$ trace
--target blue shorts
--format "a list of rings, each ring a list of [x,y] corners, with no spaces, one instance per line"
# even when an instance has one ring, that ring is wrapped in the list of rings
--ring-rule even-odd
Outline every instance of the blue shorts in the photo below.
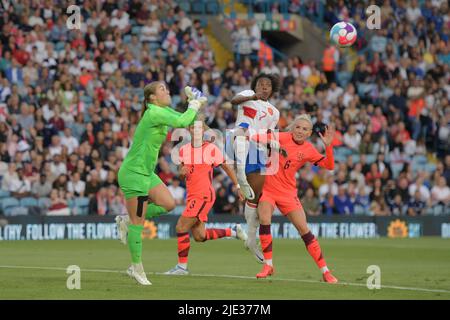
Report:
[[[249,149],[246,161],[245,172],[247,176],[250,173],[258,172],[262,172],[265,170],[267,162],[267,152],[263,150],[257,149],[257,143],[251,141],[249,144]],[[227,134],[225,142],[225,151],[227,156],[235,161],[236,159],[234,152],[234,148],[233,144],[231,140],[231,134]]]

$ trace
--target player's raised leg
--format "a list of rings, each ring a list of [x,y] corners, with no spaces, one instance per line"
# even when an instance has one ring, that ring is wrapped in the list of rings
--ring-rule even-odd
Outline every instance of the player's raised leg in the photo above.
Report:
[[[163,183],[159,177],[153,173],[150,178],[150,187],[152,191],[149,192],[149,196],[147,205],[145,211],[145,219],[151,219],[159,216],[173,209],[171,206],[174,205],[169,196],[167,187]],[[125,246],[127,243],[128,228],[130,223],[129,215],[120,215],[115,218],[116,223],[119,237],[119,239]]]
[[[323,276],[323,281],[330,283],[337,283],[338,281],[331,273],[328,268],[318,241],[316,237],[312,234],[307,225],[305,213],[303,209],[297,209],[287,214],[287,216],[299,232],[302,238],[309,253],[321,271]]]
[[[251,200],[247,200],[244,209],[244,213],[248,227],[247,230],[248,239],[245,243],[246,248],[250,250],[254,255],[256,259],[259,263],[264,263],[264,257],[259,247],[257,242],[256,237],[260,223],[258,216],[258,201],[260,197],[265,180],[265,176],[260,174],[260,172],[252,172],[247,175],[248,181],[250,185],[254,191],[255,195],[255,199]]]
[[[239,224],[237,224],[231,228],[205,228],[204,222],[200,221],[192,228],[192,233],[195,241],[199,242],[203,242],[207,241],[214,240],[226,237],[233,237],[241,240],[245,240],[247,236],[245,232]]]
[[[274,271],[272,259],[272,247],[271,224],[271,219],[274,209],[274,205],[267,201],[261,201],[258,206],[260,223],[259,229],[259,233],[261,245],[264,257],[264,263],[261,272],[256,275],[257,278],[265,278],[269,276],[273,275]]]

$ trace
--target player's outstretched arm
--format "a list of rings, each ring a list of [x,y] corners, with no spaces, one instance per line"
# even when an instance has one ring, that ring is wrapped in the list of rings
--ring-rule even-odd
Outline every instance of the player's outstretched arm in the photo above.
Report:
[[[188,96],[189,103],[188,108],[184,113],[180,113],[168,107],[166,108],[152,108],[147,112],[145,116],[152,124],[157,125],[164,125],[169,126],[175,128],[184,128],[189,126],[195,119],[197,114],[200,109],[207,101],[206,97],[199,90],[186,87],[185,91],[190,93]]]
[[[255,134],[250,136],[250,140],[254,141],[255,142],[264,146],[268,146],[266,145],[269,144],[271,149],[276,151],[280,153],[282,156],[287,157],[288,155],[286,150],[282,147],[280,143],[272,133],[271,131],[270,133],[262,134]]]
[[[334,127],[330,125],[325,130],[324,134],[323,134],[319,132],[319,136],[324,144],[325,148],[326,156],[321,158],[320,160],[315,163],[317,165],[321,167],[325,168],[329,170],[333,170],[334,168],[334,159],[332,143],[335,133],[335,129]]]
[[[259,95],[257,95],[256,93],[252,96],[245,96],[239,95],[239,94],[232,98],[231,103],[233,105],[238,105],[245,102],[252,100],[259,100],[263,97]]]
[[[245,197],[240,188],[240,186],[238,182],[236,174],[232,168],[228,165],[226,163],[222,163],[221,167],[222,167],[225,172],[230,178],[235,186],[237,186],[237,190],[238,194],[240,200],[243,201],[245,200]]]

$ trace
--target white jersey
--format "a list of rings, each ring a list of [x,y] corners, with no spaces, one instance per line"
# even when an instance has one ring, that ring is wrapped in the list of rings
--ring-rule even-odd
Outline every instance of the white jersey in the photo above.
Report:
[[[279,120],[279,112],[270,102],[261,100],[251,100],[246,102],[239,104],[238,107],[238,113],[236,122],[236,126],[249,129],[256,133],[260,133],[260,130],[267,130],[269,129],[274,130]],[[244,90],[237,95],[248,97],[252,96],[256,93],[252,90]]]

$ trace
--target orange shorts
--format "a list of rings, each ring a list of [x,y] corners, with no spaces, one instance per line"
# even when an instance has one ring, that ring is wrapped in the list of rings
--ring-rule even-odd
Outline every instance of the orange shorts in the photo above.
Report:
[[[205,222],[208,220],[208,214],[212,207],[213,207],[214,201],[210,201],[200,198],[190,198],[192,199],[187,199],[186,207],[182,214],[182,216],[192,218],[198,218],[200,221]]]
[[[298,209],[302,209],[301,202],[296,194],[283,193],[279,192],[269,191],[264,188],[262,194],[258,202],[268,202],[274,207],[276,206],[285,217],[289,213],[293,211]]]

